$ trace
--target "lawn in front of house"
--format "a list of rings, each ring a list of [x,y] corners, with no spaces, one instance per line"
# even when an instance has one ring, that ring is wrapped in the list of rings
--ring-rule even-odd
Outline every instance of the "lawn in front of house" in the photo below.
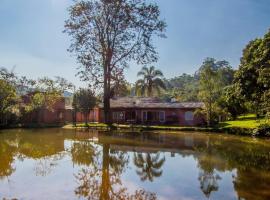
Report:
[[[231,121],[227,121],[219,123],[219,127],[229,128],[233,127],[240,128],[251,128],[251,129],[259,127],[261,124],[265,124],[266,122],[264,118],[256,119],[256,115],[254,114],[250,114],[246,115],[240,116],[235,120]]]

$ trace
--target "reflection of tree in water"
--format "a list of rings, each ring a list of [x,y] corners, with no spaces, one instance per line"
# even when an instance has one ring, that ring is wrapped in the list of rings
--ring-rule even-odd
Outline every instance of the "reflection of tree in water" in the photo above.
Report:
[[[200,148],[196,147],[196,152],[201,153],[198,157],[198,165],[201,171],[199,175],[199,181],[200,181],[202,190],[206,195],[218,190],[218,181],[221,177],[216,173],[220,172],[236,170],[236,176],[233,175],[233,182],[234,188],[240,199],[257,199],[259,200],[270,199],[270,189],[269,191],[270,177],[269,173],[270,167],[270,145],[262,140],[254,140],[247,138],[241,140],[232,137],[224,138],[221,140],[217,137],[209,137],[205,146]]]
[[[34,173],[35,171],[36,176],[46,176],[50,174],[56,167],[57,166],[57,162],[63,158],[64,157],[64,153],[59,153],[59,154],[48,157],[44,157],[37,160],[36,160],[34,168]]]
[[[148,180],[152,182],[154,179],[161,176],[163,171],[161,169],[165,161],[165,157],[164,157],[160,159],[160,153],[153,154],[149,153],[145,154],[139,153],[135,153],[134,156],[134,163],[137,168],[138,168],[136,171],[137,173],[140,177],[142,181],[144,181]]]
[[[14,146],[9,145],[6,141],[2,140],[0,140],[0,179],[10,176],[15,170],[16,169],[12,166],[13,160],[14,162],[14,157],[17,151],[16,147]]]
[[[71,148],[72,162],[75,164],[80,165],[84,165],[88,166],[93,163],[94,163],[94,160],[97,155],[96,156],[97,151],[96,147],[94,147],[90,141],[81,141],[79,142],[77,141],[73,143]]]
[[[114,172],[110,172],[108,177],[110,182],[106,182],[103,175],[103,171],[96,168],[88,169],[82,169],[75,177],[79,186],[75,190],[75,194],[80,198],[84,197],[89,200],[156,200],[157,198],[154,193],[148,192],[142,189],[141,190],[137,190],[132,194],[128,192],[127,187],[125,187],[121,181],[120,175]]]
[[[221,180],[221,178],[214,170],[213,172],[201,171],[199,174],[200,187],[202,191],[205,195],[208,199],[213,191],[218,191],[219,186],[218,185],[218,180]]]
[[[152,193],[147,192],[143,190],[137,190],[134,194],[130,194],[127,189],[123,184],[121,180],[121,175],[127,166],[129,159],[128,155],[126,153],[117,151],[110,151],[110,146],[107,144],[103,144],[102,157],[102,162],[97,160],[92,163],[92,165],[87,168],[82,168],[79,172],[75,177],[79,186],[75,190],[75,194],[80,198],[85,198],[91,200],[125,200],[123,199],[132,200],[156,200],[156,195]],[[95,157],[97,159],[101,157]]]
[[[218,191],[219,188],[218,181],[221,180],[221,176],[218,173],[216,169],[219,164],[220,164],[220,160],[212,156],[211,153],[208,152],[208,154],[202,155],[198,158],[198,165],[200,170],[198,179],[200,183],[200,188],[206,197],[209,198],[212,192]]]
[[[234,184],[235,191],[236,190],[239,197],[239,199],[243,199],[247,200],[251,199],[252,200],[254,199],[259,200],[269,200],[270,198],[270,192],[269,188],[270,184],[270,176],[269,171],[265,170],[260,170],[249,168],[251,169],[242,170],[244,169],[237,170],[237,175],[234,180],[233,184]]]

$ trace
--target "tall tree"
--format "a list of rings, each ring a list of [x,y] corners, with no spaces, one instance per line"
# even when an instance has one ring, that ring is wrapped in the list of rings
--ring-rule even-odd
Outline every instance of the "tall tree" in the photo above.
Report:
[[[70,17],[65,24],[65,32],[69,34],[72,38],[72,43],[69,50],[75,54],[81,66],[79,74],[83,80],[91,81],[91,85],[103,85],[104,118],[106,123],[111,123],[110,115],[110,99],[111,85],[113,81],[123,74],[123,71],[130,61],[135,61],[139,64],[145,64],[157,61],[157,53],[152,43],[153,36],[165,37],[163,33],[165,30],[166,25],[164,21],[160,20],[160,12],[157,4],[149,4],[144,0],[78,0],[70,7],[69,12]]]
[[[258,38],[252,41],[247,45],[243,51],[243,55],[241,61],[239,69],[236,74],[235,82],[239,85],[240,89],[240,93],[244,96],[244,98],[252,103],[255,111],[258,116],[260,112],[266,108],[270,108],[269,100],[270,94],[270,50],[270,31],[263,36],[263,38]]]
[[[218,102],[219,106],[231,115],[232,119],[234,120],[236,119],[238,115],[245,113],[247,110],[245,103],[245,100],[242,95],[239,94],[239,88],[237,84],[233,84],[228,86],[227,86],[224,88],[223,88],[221,97],[219,101]]]
[[[96,105],[97,100],[93,91],[89,89],[80,89],[74,94],[73,101],[73,108],[77,111],[79,111],[83,113],[84,115],[85,123],[87,126],[88,122],[88,117],[90,112]],[[76,113],[75,114],[76,116]]]
[[[227,86],[232,84],[234,76],[234,71],[227,61],[223,60],[221,61],[217,61],[213,58],[206,58],[203,63],[199,70],[195,74],[199,79],[199,92],[198,96],[200,100],[204,102],[205,106],[204,110],[206,114],[207,118],[207,122],[210,127],[217,120],[217,116],[225,111],[220,107],[219,103],[222,96],[222,90]]]
[[[166,88],[164,83],[162,79],[163,77],[163,73],[159,70],[155,69],[155,67],[153,66],[149,67],[151,68],[144,67],[138,72],[137,76],[142,78],[136,82],[136,93],[143,96],[153,96],[155,91],[158,95],[159,94],[161,89],[165,89]]]

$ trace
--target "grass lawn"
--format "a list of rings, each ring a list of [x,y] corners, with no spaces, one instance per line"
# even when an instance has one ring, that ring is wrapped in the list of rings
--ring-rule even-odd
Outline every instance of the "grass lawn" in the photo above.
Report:
[[[229,128],[233,127],[240,128],[256,128],[260,125],[265,123],[265,119],[256,119],[256,116],[254,114],[250,114],[248,115],[244,115],[237,118],[237,120],[231,121],[226,121],[219,124],[220,127]]]

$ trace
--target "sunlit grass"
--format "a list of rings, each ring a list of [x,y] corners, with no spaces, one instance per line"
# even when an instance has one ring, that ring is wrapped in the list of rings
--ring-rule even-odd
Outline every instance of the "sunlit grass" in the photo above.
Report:
[[[228,128],[232,127],[243,128],[256,128],[262,124],[264,124],[266,122],[265,119],[261,118],[260,119],[256,119],[256,115],[254,114],[247,114],[249,115],[244,115],[237,118],[237,120],[231,121],[226,121],[219,124],[220,127],[224,127]]]

